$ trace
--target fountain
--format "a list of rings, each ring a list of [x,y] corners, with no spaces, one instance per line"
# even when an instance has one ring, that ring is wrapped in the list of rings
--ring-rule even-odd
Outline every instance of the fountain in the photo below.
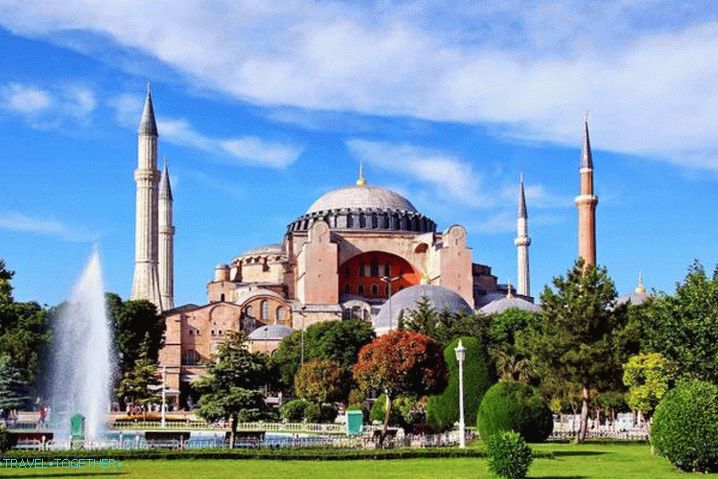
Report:
[[[99,253],[96,247],[85,269],[73,288],[70,299],[63,305],[62,310],[53,323],[53,344],[50,383],[47,388],[50,402],[50,419],[56,438],[68,438],[70,427],[70,417],[77,413],[85,416],[85,439],[96,440],[101,438],[106,428],[106,419],[110,404],[110,394],[113,372],[111,356],[112,341],[106,310],[104,285],[102,277]]]

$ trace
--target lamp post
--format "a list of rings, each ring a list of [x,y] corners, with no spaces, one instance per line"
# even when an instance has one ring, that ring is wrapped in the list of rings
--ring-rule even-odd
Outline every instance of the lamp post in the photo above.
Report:
[[[393,330],[392,329],[392,325],[393,319],[391,303],[392,292],[391,283],[392,283],[400,279],[400,276],[390,277],[388,275],[380,278],[382,282],[387,283],[388,297],[389,319],[389,331]]]
[[[459,448],[466,448],[465,439],[465,429],[464,406],[463,381],[463,363],[465,359],[465,353],[466,349],[463,345],[460,339],[455,351],[459,369],[459,432],[460,436],[459,441]]]
[[[161,396],[162,400],[161,409],[161,428],[165,428],[166,403],[166,366],[162,366],[162,389]]]

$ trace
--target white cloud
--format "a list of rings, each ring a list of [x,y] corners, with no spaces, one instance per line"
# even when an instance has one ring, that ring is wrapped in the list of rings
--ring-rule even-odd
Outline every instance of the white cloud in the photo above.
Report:
[[[37,128],[53,128],[69,124],[87,123],[96,107],[95,95],[92,89],[77,85],[55,85],[51,88],[44,88],[34,85],[15,82],[0,85],[0,109],[24,117],[30,126]]]
[[[403,115],[432,120],[495,125],[500,133],[516,138],[576,145],[580,141],[581,113],[589,108],[596,148],[655,157],[689,167],[718,169],[718,89],[715,82],[718,72],[718,15],[710,5],[701,10],[679,3],[630,0],[592,5],[576,1],[535,1],[518,8],[513,3],[493,1],[456,6],[455,2],[361,3],[295,1],[268,4],[249,0],[206,3],[198,0],[106,3],[84,0],[43,3],[14,1],[0,6],[0,23],[17,34],[50,38],[61,33],[65,39],[75,31],[85,32],[77,41],[80,45],[109,38],[121,46],[139,51],[185,74],[194,86],[224,92],[255,104],[339,111],[346,110],[379,115]]]
[[[0,229],[37,234],[54,237],[65,241],[76,242],[83,242],[96,240],[98,236],[89,233],[79,228],[75,228],[55,219],[29,216],[18,212],[5,212],[0,214]]]
[[[303,151],[302,147],[293,144],[269,141],[255,136],[243,136],[231,138],[217,138],[206,135],[198,131],[184,118],[161,117],[157,118],[158,130],[161,138],[175,144],[189,147],[212,153],[219,159],[225,158],[233,163],[243,164],[273,168],[284,168],[293,163]],[[120,125],[130,128],[136,127],[141,115],[143,99],[131,94],[123,94],[109,99],[107,104],[115,110],[115,119]]]

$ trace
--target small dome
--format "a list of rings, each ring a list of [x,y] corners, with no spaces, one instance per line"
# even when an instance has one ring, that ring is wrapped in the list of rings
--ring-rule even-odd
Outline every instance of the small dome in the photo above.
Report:
[[[540,311],[540,307],[537,305],[519,297],[502,295],[504,296],[502,298],[490,302],[479,309],[479,312],[486,315],[498,314],[510,309],[518,309],[524,311],[535,313]]]
[[[262,340],[280,340],[289,335],[295,330],[285,325],[269,325],[257,328],[248,335],[248,339],[253,341]]]
[[[314,202],[307,211],[307,214],[320,211],[326,211],[336,209],[360,209],[397,210],[413,212],[417,212],[416,208],[412,205],[410,201],[397,193],[381,187],[370,185],[352,185],[327,192]]]
[[[402,312],[406,313],[416,308],[417,303],[425,296],[435,308],[437,312],[441,313],[447,311],[453,313],[458,313],[462,311],[473,311],[472,307],[456,292],[447,288],[435,285],[423,284],[419,284],[405,289],[392,296],[391,300],[384,303],[379,312],[374,319],[374,327],[377,331],[389,329],[390,323],[389,309],[391,309],[391,324],[392,328],[397,328],[399,316]]]
[[[620,296],[617,300],[617,304],[620,305],[625,304],[629,302],[633,305],[639,305],[643,303],[652,297],[652,295],[644,291],[634,292],[636,291]]]
[[[281,255],[285,253],[281,244],[276,243],[257,247],[250,249],[241,254],[240,257],[245,256],[270,255],[275,255],[273,254]]]

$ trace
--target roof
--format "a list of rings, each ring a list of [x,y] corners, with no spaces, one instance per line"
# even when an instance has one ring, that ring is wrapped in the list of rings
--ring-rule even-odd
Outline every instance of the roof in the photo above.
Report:
[[[520,183],[519,202],[517,216],[519,218],[528,218],[527,212],[525,194],[523,175],[523,172],[520,177]]]
[[[249,249],[240,255],[240,257],[245,256],[250,256],[272,254],[284,254],[284,250],[282,245],[278,243],[273,243]]]
[[[373,321],[375,329],[379,330],[388,329],[390,325],[394,328],[398,325],[398,320],[401,313],[410,311],[416,308],[417,303],[424,297],[428,299],[437,311],[440,313],[447,311],[453,313],[457,313],[462,311],[473,311],[471,307],[459,294],[452,290],[441,286],[425,284],[420,284],[402,290],[392,296],[391,300],[384,303],[379,312],[375,317]],[[389,311],[391,308],[391,322]]]
[[[169,174],[166,159],[165,161],[159,184],[159,198],[172,200],[173,198],[172,194]]]
[[[517,309],[529,312],[539,312],[541,307],[524,299],[514,296],[509,296],[503,295],[503,297],[490,302],[479,309],[479,312],[487,315],[498,314],[510,309]]]
[[[319,198],[308,208],[307,213],[337,209],[362,209],[397,210],[413,212],[417,212],[416,208],[412,205],[410,201],[397,193],[388,189],[371,185],[361,184],[348,186],[330,191],[324,194]]]
[[[633,305],[638,305],[643,303],[654,296],[644,291],[642,292],[637,292],[635,291],[621,296],[616,300],[618,305],[629,303]]]
[[[289,335],[295,330],[285,325],[269,325],[257,328],[248,335],[248,339],[253,340],[280,340]]]
[[[148,82],[147,88],[147,92],[140,124],[139,126],[138,133],[141,134],[158,135],[158,133],[152,101],[150,84]]]
[[[586,168],[593,169],[592,155],[590,143],[588,122],[587,117],[584,122],[584,135],[582,151],[581,156],[581,168]]]

